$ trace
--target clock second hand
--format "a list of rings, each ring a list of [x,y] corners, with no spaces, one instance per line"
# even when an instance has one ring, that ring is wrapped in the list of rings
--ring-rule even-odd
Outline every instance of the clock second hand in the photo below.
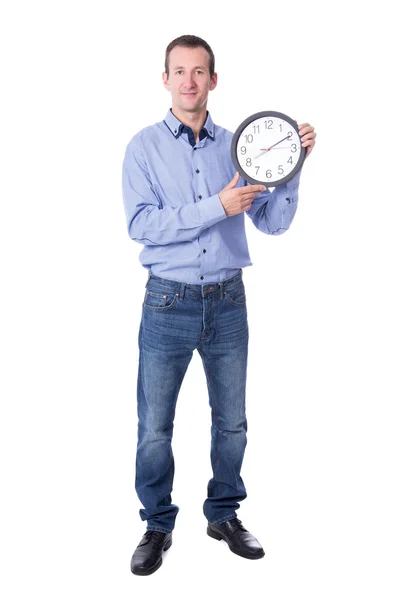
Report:
[[[266,149],[260,154],[254,157],[255,160],[276,146],[282,142],[290,138],[290,135],[289,135],[284,138],[270,147]]]

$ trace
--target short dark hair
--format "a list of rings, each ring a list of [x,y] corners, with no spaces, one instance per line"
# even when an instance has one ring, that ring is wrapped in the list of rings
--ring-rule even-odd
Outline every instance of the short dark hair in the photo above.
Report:
[[[179,46],[193,48],[198,47],[202,47],[208,52],[209,56],[209,65],[210,77],[212,77],[214,73],[215,65],[215,59],[214,54],[211,48],[207,42],[201,38],[193,35],[184,35],[175,39],[169,43],[166,49],[165,60],[165,72],[169,78],[169,56],[171,51],[174,47]]]

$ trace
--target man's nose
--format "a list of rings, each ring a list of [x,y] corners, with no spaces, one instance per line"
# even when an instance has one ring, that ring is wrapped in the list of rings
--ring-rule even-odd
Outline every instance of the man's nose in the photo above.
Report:
[[[187,88],[191,88],[194,87],[194,80],[193,75],[189,73],[185,77],[185,85]]]

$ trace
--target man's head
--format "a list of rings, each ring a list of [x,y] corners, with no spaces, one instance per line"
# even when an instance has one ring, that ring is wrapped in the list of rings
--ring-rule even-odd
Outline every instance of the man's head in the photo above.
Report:
[[[173,107],[177,107],[181,110],[189,112],[198,112],[207,103],[208,92],[217,86],[217,75],[214,71],[215,61],[214,55],[209,45],[205,41],[198,37],[190,35],[184,35],[174,40],[167,46],[165,58],[165,71],[163,75],[164,86],[171,92]]]

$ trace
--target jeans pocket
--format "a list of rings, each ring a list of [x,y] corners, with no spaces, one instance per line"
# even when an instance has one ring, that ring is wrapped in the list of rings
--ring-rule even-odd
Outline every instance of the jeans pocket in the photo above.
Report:
[[[165,292],[159,291],[153,291],[149,289],[146,289],[144,301],[144,306],[151,309],[156,310],[167,310],[171,308],[175,304],[177,296],[174,292],[166,291]]]
[[[226,289],[226,296],[228,300],[232,304],[236,306],[246,306],[246,297],[245,290],[243,282],[242,283],[233,287]]]

